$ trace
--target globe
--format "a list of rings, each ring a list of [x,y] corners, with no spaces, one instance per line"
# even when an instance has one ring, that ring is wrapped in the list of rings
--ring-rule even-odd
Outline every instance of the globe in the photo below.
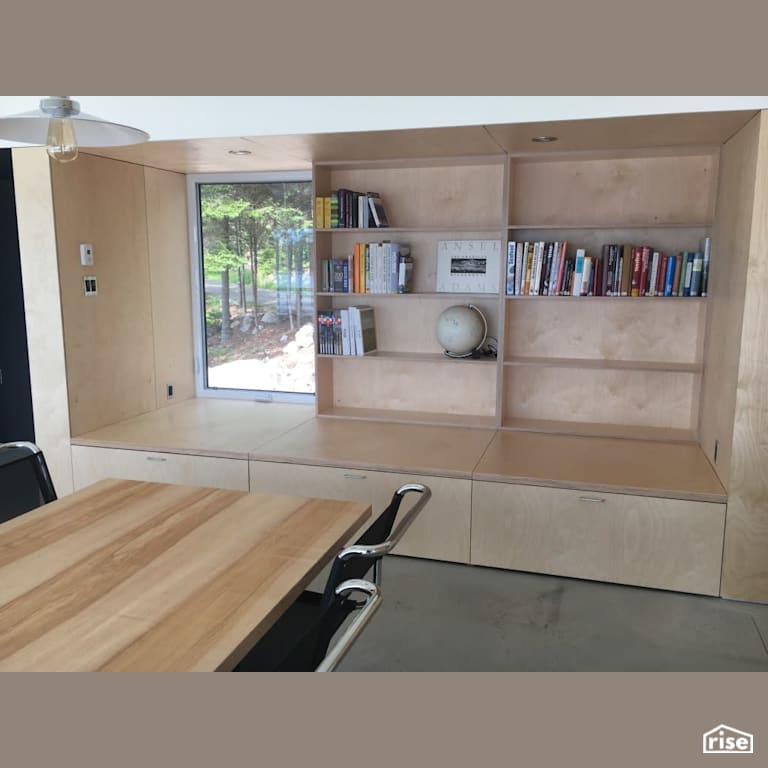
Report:
[[[437,339],[443,348],[449,355],[458,356],[467,356],[484,343],[487,331],[485,319],[480,310],[472,305],[456,305],[448,308],[442,312],[437,321],[436,330]]]

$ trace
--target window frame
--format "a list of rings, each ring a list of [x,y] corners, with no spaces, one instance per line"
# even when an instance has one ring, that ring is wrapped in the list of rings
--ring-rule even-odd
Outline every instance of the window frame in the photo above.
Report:
[[[317,386],[314,393],[297,393],[260,390],[217,388],[207,386],[207,354],[204,301],[204,273],[202,247],[202,224],[198,188],[202,184],[226,184],[292,181],[304,181],[312,183],[312,172],[308,169],[291,171],[187,174],[187,205],[191,267],[191,292],[193,327],[195,389],[197,398],[230,399],[303,404],[315,404]]]

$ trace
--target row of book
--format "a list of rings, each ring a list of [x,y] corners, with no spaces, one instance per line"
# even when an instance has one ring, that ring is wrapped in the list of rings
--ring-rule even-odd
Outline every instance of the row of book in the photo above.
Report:
[[[317,314],[317,324],[318,354],[327,355],[354,355],[361,356],[376,351],[376,338],[374,308],[365,304],[341,309],[319,310]]]
[[[379,243],[355,243],[352,252],[347,257],[321,260],[319,266],[319,283],[321,292],[358,293],[373,293],[380,294],[409,292],[412,279],[413,261],[410,256],[410,246],[387,241]]]
[[[315,201],[315,217],[316,227],[321,229],[334,228],[384,228],[389,226],[384,207],[379,192],[368,192],[364,193],[341,188],[332,192],[327,196],[316,196]]]
[[[569,255],[566,241],[508,242],[506,295],[554,296],[697,297],[707,295],[710,258],[711,238],[705,237],[700,244],[701,250],[666,253],[647,245],[603,244],[600,254],[591,255],[581,248]]]

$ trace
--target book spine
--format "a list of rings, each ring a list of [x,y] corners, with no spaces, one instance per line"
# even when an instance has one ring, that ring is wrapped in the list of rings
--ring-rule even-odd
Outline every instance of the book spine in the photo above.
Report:
[[[516,251],[515,286],[515,295],[521,295],[524,285],[524,263],[527,253],[527,242],[518,242]]]
[[[524,291],[524,295],[530,295],[531,277],[533,266],[533,257],[534,243],[530,242],[527,245],[526,263],[525,268]]]
[[[592,275],[592,257],[588,255],[585,255],[583,265],[583,270],[580,296],[586,296],[590,294],[590,290]]]
[[[622,248],[622,263],[621,286],[620,288],[621,296],[629,296],[631,291],[631,285],[633,269],[632,245],[628,244],[624,244]]]
[[[707,235],[702,241],[701,246],[703,254],[702,279],[701,286],[701,296],[706,298],[707,294],[709,274],[711,245],[711,238]]]
[[[668,254],[662,253],[660,257],[656,291],[656,295],[661,296],[665,296],[666,279],[668,260]]]
[[[682,296],[681,286],[681,276],[683,273],[684,252],[680,252],[676,255],[675,262],[675,270],[673,278],[673,283],[672,296]]]
[[[703,264],[703,252],[696,252],[693,259],[690,289],[690,296],[695,297],[699,296],[701,292]]]
[[[648,288],[646,292],[646,296],[656,296],[656,286],[658,278],[659,260],[660,255],[658,251],[653,251],[650,262]]]
[[[572,288],[572,296],[581,296],[581,291],[584,264],[584,258],[586,254],[585,249],[577,249],[573,275]]]
[[[639,292],[639,296],[647,296],[649,271],[650,267],[651,254],[649,246],[642,246],[641,251],[641,270]]]
[[[507,254],[507,268],[506,287],[505,289],[506,295],[515,295],[515,285],[516,255],[517,250],[515,242],[512,241],[508,243]]]
[[[685,278],[683,288],[683,296],[687,297],[691,295],[691,283],[693,264],[694,252],[686,252],[685,267]]]
[[[555,295],[562,295],[563,283],[566,263],[567,245],[567,241],[564,241],[561,245],[561,252],[559,266],[559,271],[557,281]]]
[[[557,286],[560,273],[560,266],[562,243],[558,241],[554,243],[551,270],[549,282],[549,295],[552,296],[557,295]]]
[[[636,297],[640,296],[640,290],[642,267],[642,248],[638,247],[632,247],[632,264],[631,287],[631,296]]]
[[[613,279],[615,267],[615,249],[614,245],[609,244],[605,246],[604,245],[606,257],[606,271],[603,289],[603,295],[607,296],[611,296],[613,291]]]
[[[539,293],[538,281],[539,281],[541,261],[541,242],[534,243],[533,256],[529,294],[536,297]]]
[[[676,264],[676,258],[673,254],[669,254],[667,259],[666,268],[664,294],[665,297],[671,297],[673,294],[673,287]]]

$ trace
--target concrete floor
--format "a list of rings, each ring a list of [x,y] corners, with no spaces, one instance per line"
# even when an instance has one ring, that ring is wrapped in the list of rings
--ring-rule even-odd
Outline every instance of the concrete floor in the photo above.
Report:
[[[339,667],[339,671],[588,671],[731,671],[768,670],[768,606],[684,594],[400,557],[385,559],[382,584],[383,604]]]

